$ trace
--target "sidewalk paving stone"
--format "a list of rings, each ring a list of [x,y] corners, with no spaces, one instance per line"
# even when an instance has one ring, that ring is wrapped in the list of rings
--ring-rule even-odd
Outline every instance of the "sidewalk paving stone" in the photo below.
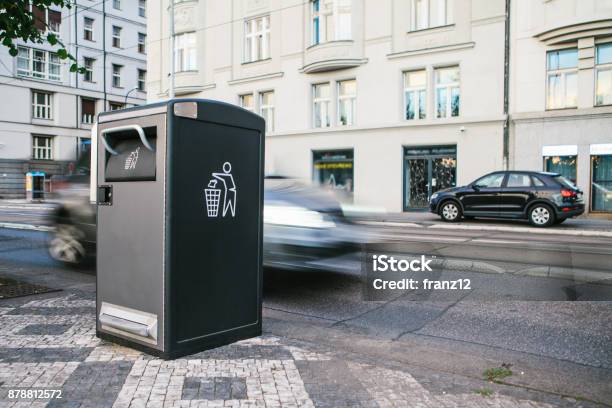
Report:
[[[106,342],[95,337],[94,295],[67,290],[54,296],[18,303],[0,303],[0,407],[114,407],[118,408],[141,407],[411,407],[520,407],[587,406],[546,394],[537,398],[521,398],[497,391],[489,397],[484,397],[465,387],[433,387],[419,376],[414,376],[404,369],[391,368],[358,358],[349,358],[339,350],[323,350],[283,338],[267,335],[170,361],[161,360],[131,349]],[[39,390],[62,389],[62,399],[9,399],[9,390]]]

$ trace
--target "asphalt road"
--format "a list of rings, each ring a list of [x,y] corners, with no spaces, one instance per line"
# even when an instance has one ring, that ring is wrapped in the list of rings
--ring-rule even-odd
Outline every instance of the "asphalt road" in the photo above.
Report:
[[[343,274],[318,271],[301,272],[266,269],[264,288],[264,329],[269,333],[328,346],[396,364],[408,364],[439,372],[481,378],[483,370],[505,363],[512,364],[515,375],[506,380],[511,384],[612,405],[612,301],[520,301],[520,296],[482,298],[470,296],[430,297],[424,299],[401,293],[384,301],[372,302],[363,299],[363,287],[359,274]],[[471,261],[497,268],[494,282],[486,279],[481,285],[487,289],[502,288],[507,295],[534,293],[534,299],[546,293],[572,288],[595,298],[608,299],[610,285],[586,285],[573,279],[551,278],[523,272],[549,270],[549,265],[590,272],[597,277],[612,275],[612,238],[589,236],[487,230],[449,229],[436,223],[411,225],[369,226],[382,243],[377,248],[397,254],[432,254],[447,259]],[[19,276],[42,283],[71,286],[94,281],[94,270],[74,271],[57,264],[45,253],[49,233],[0,228],[0,275]],[[8,221],[44,225],[44,216],[38,211],[0,211],[0,223]],[[466,272],[460,272],[475,279],[492,275]],[[441,274],[457,272],[445,269]]]

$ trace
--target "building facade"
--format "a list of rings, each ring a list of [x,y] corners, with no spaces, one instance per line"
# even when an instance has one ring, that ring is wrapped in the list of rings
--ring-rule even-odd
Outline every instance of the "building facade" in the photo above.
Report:
[[[607,80],[607,47],[600,48],[600,62],[595,69],[595,44],[604,44],[610,18],[610,0],[513,0],[511,4],[503,0],[184,0],[174,3],[174,79],[176,96],[210,98],[240,105],[267,118],[266,163],[267,173],[300,178],[335,189],[344,200],[358,206],[383,208],[392,212],[424,209],[431,194],[440,189],[470,182],[491,171],[509,168],[536,170],[559,170],[559,152],[573,144],[591,160],[606,151],[610,138],[607,107],[590,105],[586,106],[588,95],[579,95],[579,106],[549,109],[545,104],[548,78],[555,73],[570,83],[565,53],[547,53],[572,46],[580,52],[579,88],[596,86],[585,71],[600,72],[602,90]],[[148,100],[167,99],[171,73],[169,0],[156,0],[149,9],[149,39],[153,45],[149,53]],[[577,182],[590,198],[590,183],[579,158]],[[597,169],[597,185],[606,189],[606,158]],[[566,32],[577,21],[582,25],[570,30],[580,37],[573,38]],[[557,61],[553,71],[547,72],[546,60]],[[508,35],[506,6],[510,5],[510,29]],[[581,37],[588,25],[593,35]],[[547,127],[554,121],[557,131]],[[609,205],[606,193],[603,206]]]
[[[589,212],[612,214],[612,0],[559,0],[541,1],[515,0],[512,9],[511,76],[511,165],[515,168],[540,169],[559,172],[576,183],[584,192]]]
[[[47,44],[18,43],[18,57],[12,58],[5,47],[0,47],[0,94],[4,97],[0,113],[0,198],[25,198],[26,173],[34,174],[34,189],[49,189],[48,181],[52,175],[70,173],[81,152],[88,150],[91,128],[97,113],[110,109],[119,109],[127,105],[143,104],[146,98],[146,0],[107,0],[103,1],[77,0],[70,9],[32,10],[41,31],[57,33],[69,51],[87,71],[84,75],[70,72],[70,62],[60,60],[54,52],[56,48]]]

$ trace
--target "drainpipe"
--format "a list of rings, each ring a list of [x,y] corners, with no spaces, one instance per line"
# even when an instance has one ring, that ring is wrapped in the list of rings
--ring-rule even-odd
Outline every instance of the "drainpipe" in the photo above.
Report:
[[[106,56],[107,58],[106,51],[106,13],[105,8],[106,1],[102,1],[103,33],[102,45],[103,51],[103,90],[104,100],[103,111],[107,111],[107,92],[106,75],[107,77],[106,68]]]
[[[173,99],[175,96],[175,74],[174,70],[175,66],[175,55],[174,51],[175,45],[174,20],[174,4],[175,0],[170,0],[169,11],[169,25],[170,39],[169,43],[170,53],[170,69],[169,86],[169,90],[168,95],[169,99]]]
[[[503,109],[505,118],[503,130],[503,166],[505,170],[509,170],[509,159],[510,125],[509,103],[510,69],[510,22],[511,0],[506,0],[505,5],[505,27],[504,60],[504,100]]]

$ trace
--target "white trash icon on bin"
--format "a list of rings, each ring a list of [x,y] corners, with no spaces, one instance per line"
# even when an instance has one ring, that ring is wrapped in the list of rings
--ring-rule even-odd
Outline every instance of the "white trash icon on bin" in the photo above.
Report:
[[[213,218],[219,216],[219,208],[222,207],[222,217],[225,217],[229,211],[232,217],[235,217],[236,205],[236,186],[231,172],[232,164],[226,161],[223,165],[223,173],[212,173],[213,178],[209,182],[205,191],[205,197],[207,212],[207,216]]]

